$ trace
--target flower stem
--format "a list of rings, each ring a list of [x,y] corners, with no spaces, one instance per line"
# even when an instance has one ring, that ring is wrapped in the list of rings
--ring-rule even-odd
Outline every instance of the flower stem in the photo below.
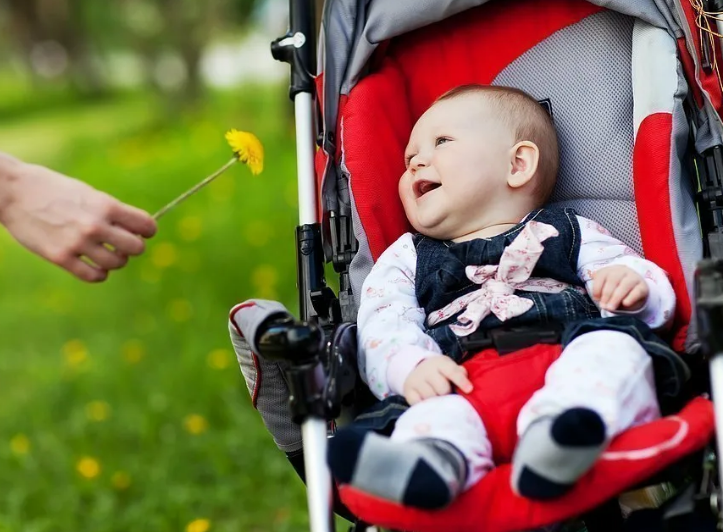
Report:
[[[153,215],[153,218],[157,220],[170,210],[208,184],[219,176],[239,160],[235,157],[234,157],[222,167],[212,174],[207,177],[202,181],[198,183],[163,207]]]

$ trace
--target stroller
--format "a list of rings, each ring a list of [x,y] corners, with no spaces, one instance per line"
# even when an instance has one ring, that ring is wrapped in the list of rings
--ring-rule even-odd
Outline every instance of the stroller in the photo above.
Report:
[[[714,406],[708,397],[708,362],[714,397],[723,390],[723,230],[723,122],[723,86],[720,81],[721,45],[712,12],[723,8],[706,0],[325,0],[320,37],[318,75],[314,76],[312,2],[290,0],[291,32],[272,43],[273,57],[291,63],[291,93],[296,110],[300,221],[296,231],[300,322],[278,303],[251,299],[232,308],[229,323],[231,337],[253,402],[277,444],[307,483],[311,528],[317,532],[333,530],[332,508],[357,519],[356,531],[370,523],[395,530],[512,532],[532,529],[582,515],[589,531],[623,529],[617,495],[632,488],[667,481],[677,492],[656,514],[669,530],[707,530],[721,520],[721,498],[713,440],[714,417],[723,423],[723,402]],[[326,442],[336,424],[357,414],[370,400],[356,373],[355,299],[375,259],[409,227],[397,195],[397,181],[403,170],[403,151],[411,126],[436,97],[455,86],[470,83],[495,84],[519,87],[547,104],[560,136],[560,175],[551,201],[602,223],[616,236],[667,271],[679,300],[670,342],[695,371],[688,402],[677,414],[628,431],[614,440],[599,462],[567,495],[552,502],[532,502],[511,492],[509,464],[501,464],[444,511],[423,511],[385,502],[345,486],[333,487],[325,462]],[[514,347],[515,335],[481,337],[478,347]],[[326,260],[340,276],[336,296],[323,280]]]

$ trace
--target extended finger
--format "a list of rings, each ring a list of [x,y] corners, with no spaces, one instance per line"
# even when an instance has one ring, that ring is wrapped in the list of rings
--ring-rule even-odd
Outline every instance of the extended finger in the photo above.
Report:
[[[110,244],[119,253],[123,255],[134,256],[142,254],[145,249],[145,242],[141,237],[119,226],[107,225],[101,232],[99,236],[101,241]]]
[[[434,389],[435,395],[439,396],[446,395],[450,394],[452,390],[451,386],[450,381],[442,372],[439,372],[429,378],[428,381],[429,385]]]
[[[617,310],[623,300],[630,292],[636,284],[637,280],[631,276],[626,276],[621,279],[613,292],[608,299],[604,309],[611,311]]]
[[[431,384],[427,381],[419,382],[415,387],[415,389],[419,395],[422,400],[437,396],[435,391]]]
[[[83,254],[92,261],[96,265],[102,269],[107,270],[112,270],[122,268],[126,264],[128,260],[127,256],[108,249],[101,244],[89,245]]]
[[[621,277],[622,276],[618,273],[614,271],[606,275],[604,285],[601,290],[600,303],[601,306],[606,307],[608,302],[618,285]]]
[[[104,281],[107,277],[108,273],[106,270],[96,267],[85,262],[80,257],[76,257],[61,265],[65,269],[80,279],[87,282],[99,282]]]
[[[642,301],[646,299],[649,293],[649,290],[645,282],[638,282],[627,295],[622,302],[623,306],[627,307],[631,307]]]
[[[473,386],[467,375],[466,369],[461,366],[456,366],[453,368],[444,368],[443,373],[445,377],[464,393],[471,393]]]
[[[146,238],[150,238],[156,233],[157,229],[156,221],[145,211],[129,205],[118,202],[111,207],[109,214],[110,221],[115,224],[119,225],[132,233],[140,235]]]
[[[594,300],[599,301],[601,297],[603,287],[605,283],[606,275],[599,271],[594,273],[592,278],[593,284],[592,296]]]
[[[421,401],[422,399],[420,395],[416,390],[417,389],[411,389],[405,394],[405,398],[407,402],[409,405],[413,405]]]

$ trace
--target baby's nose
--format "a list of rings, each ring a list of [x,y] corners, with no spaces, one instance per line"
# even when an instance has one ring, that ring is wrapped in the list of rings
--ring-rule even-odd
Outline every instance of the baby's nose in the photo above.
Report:
[[[426,164],[424,160],[418,156],[415,156],[411,159],[410,164],[410,168],[413,172],[421,168],[427,167],[426,166]]]

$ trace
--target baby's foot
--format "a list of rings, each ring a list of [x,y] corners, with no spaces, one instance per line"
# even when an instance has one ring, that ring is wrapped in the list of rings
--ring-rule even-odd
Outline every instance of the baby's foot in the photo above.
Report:
[[[544,417],[534,422],[521,437],[513,458],[512,469],[512,486],[514,491],[520,495],[532,499],[544,500],[559,497],[571,489],[577,480],[583,476],[594,464],[606,447],[606,428],[600,416],[595,412],[586,408],[573,408],[565,411],[556,417]]]
[[[342,484],[349,484],[362,491],[390,501],[419,508],[433,509],[445,507],[458,495],[464,486],[467,475],[467,466],[461,453],[456,447],[442,440],[431,439],[402,442],[398,442],[371,432],[350,427],[339,430],[329,441],[328,460],[334,478]]]

